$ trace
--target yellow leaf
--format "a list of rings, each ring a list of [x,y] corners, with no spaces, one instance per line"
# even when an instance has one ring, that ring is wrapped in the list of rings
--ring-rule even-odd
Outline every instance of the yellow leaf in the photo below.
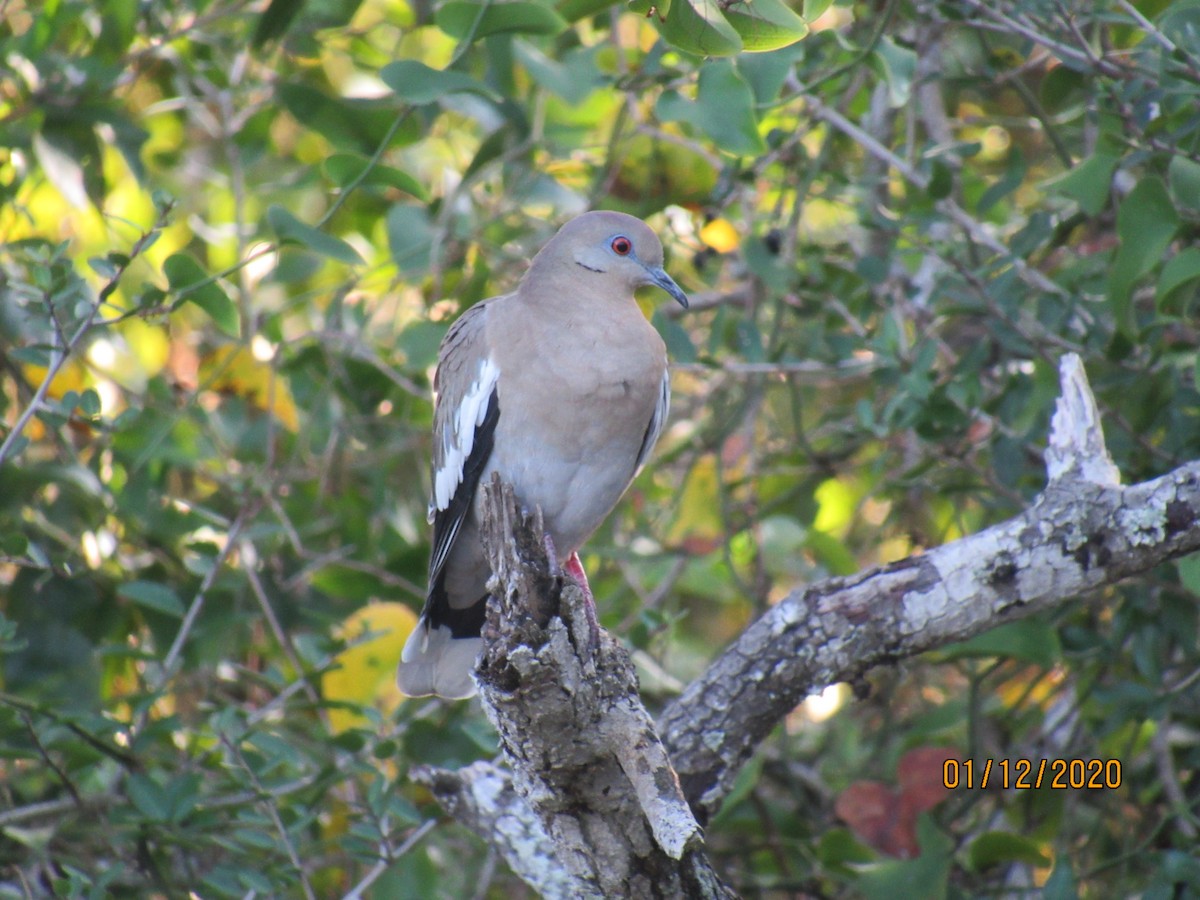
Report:
[[[336,667],[326,672],[322,679],[322,692],[326,699],[375,707],[385,714],[393,712],[403,698],[395,683],[395,673],[404,644],[416,623],[417,617],[408,606],[395,602],[379,602],[362,607],[342,622],[335,631],[338,637],[351,642],[368,633],[374,635],[346,649],[335,660]],[[335,734],[366,723],[364,717],[349,710],[333,709],[329,712],[330,727]]]
[[[88,373],[85,365],[77,359],[69,359],[57,372],[47,391],[48,396],[60,401],[68,391],[82,393],[89,385]],[[26,381],[36,389],[43,382],[48,372],[48,368],[31,364],[26,364],[22,366]]]
[[[204,358],[199,369],[201,381],[214,391],[223,391],[241,396],[260,409],[269,410],[289,431],[296,432],[299,424],[297,409],[286,380],[274,373],[268,364],[256,358],[248,348],[237,346],[220,347]]]
[[[690,552],[701,554],[709,552],[719,545],[724,526],[721,514],[720,492],[721,488],[715,457],[709,455],[700,458],[688,474],[681,493],[678,514],[669,532],[669,539],[672,543],[684,545]]]
[[[700,237],[703,243],[719,253],[726,253],[737,249],[740,244],[740,238],[734,226],[725,218],[716,218],[706,224],[700,231]]]

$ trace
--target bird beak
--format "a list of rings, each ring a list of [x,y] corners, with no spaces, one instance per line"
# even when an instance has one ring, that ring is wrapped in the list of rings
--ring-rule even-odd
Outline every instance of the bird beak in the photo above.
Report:
[[[689,302],[687,296],[666,271],[661,267],[651,267],[647,266],[646,271],[649,278],[649,282],[663,289],[669,294],[686,310],[689,306]]]

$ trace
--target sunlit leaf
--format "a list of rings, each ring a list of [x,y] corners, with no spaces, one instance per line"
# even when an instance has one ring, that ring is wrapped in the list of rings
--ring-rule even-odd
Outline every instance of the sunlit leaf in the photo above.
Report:
[[[248,347],[240,345],[228,345],[217,348],[201,360],[198,376],[209,389],[243,397],[259,409],[270,411],[289,431],[296,432],[299,427],[298,411],[287,380],[274,370],[268,362],[256,358]]]
[[[735,227],[727,219],[717,218],[707,223],[700,231],[700,238],[708,246],[720,253],[732,252],[740,245],[740,238]]]
[[[664,20],[652,19],[666,41],[681,50],[701,56],[730,56],[740,51],[743,46],[740,36],[722,14],[720,4],[715,0],[673,0]]]
[[[744,0],[744,2],[730,4],[723,9],[724,16],[740,37],[746,52],[761,52],[774,50],[796,43],[808,34],[808,25],[781,0]]]
[[[386,713],[394,709],[403,698],[395,684],[395,673],[404,644],[417,621],[416,614],[404,604],[393,602],[379,602],[363,606],[348,617],[335,630],[336,636],[352,645],[335,657],[334,666],[322,676],[322,693],[327,700],[377,708]],[[330,727],[335,734],[368,723],[361,714],[345,708],[331,708],[329,712]]]

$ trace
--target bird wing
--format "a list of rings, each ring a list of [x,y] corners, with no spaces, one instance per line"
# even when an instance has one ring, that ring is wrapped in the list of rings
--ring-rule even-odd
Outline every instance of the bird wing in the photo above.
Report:
[[[634,472],[634,478],[647,461],[668,418],[670,402],[670,382],[669,371],[665,370],[660,385],[660,392],[651,418],[643,437],[636,461]]]
[[[433,544],[429,576],[431,586],[438,580],[464,520],[471,510],[480,477],[491,454],[500,413],[497,389],[499,368],[488,347],[485,330],[490,301],[472,307],[458,319],[443,341],[434,384],[436,396],[432,461],[432,493],[428,515],[433,527]]]

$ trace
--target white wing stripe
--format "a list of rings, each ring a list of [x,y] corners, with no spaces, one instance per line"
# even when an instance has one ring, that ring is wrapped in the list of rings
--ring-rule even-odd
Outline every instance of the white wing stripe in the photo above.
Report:
[[[441,435],[443,453],[441,466],[434,474],[434,511],[446,510],[463,478],[463,470],[473,448],[476,428],[481,425],[486,415],[489,400],[499,377],[499,368],[489,356],[481,362],[476,378],[462,398],[458,408]]]
[[[669,415],[670,397],[670,372],[666,371],[660,384],[660,393],[649,425],[639,452],[635,466],[635,476],[647,461]]]

